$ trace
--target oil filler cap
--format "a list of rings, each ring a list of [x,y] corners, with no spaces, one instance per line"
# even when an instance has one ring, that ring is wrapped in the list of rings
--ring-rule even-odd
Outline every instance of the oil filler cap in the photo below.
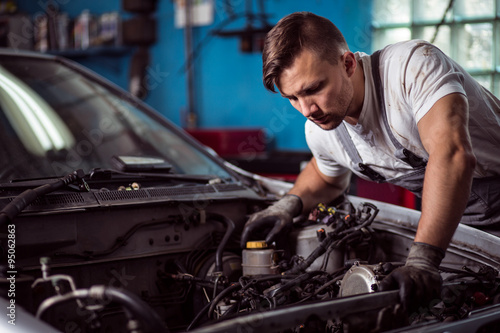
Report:
[[[258,249],[267,248],[267,245],[266,241],[260,240],[262,241],[248,241],[246,245],[246,248],[249,249]]]

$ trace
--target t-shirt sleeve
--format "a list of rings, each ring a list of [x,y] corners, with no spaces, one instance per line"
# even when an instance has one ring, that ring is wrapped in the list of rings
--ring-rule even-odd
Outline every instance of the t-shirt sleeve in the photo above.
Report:
[[[316,125],[309,121],[306,121],[305,128],[306,137],[306,141],[311,152],[315,158],[319,171],[326,176],[331,177],[335,177],[343,175],[350,170],[346,167],[345,167],[340,164],[334,159],[328,149],[332,150],[322,137],[325,134],[323,130],[314,128]]]
[[[460,93],[466,95],[464,88],[464,78],[456,64],[434,45],[426,43],[421,43],[413,49],[413,51],[408,60],[404,73],[404,89],[407,101],[412,109],[417,123],[432,107],[438,100],[447,95],[454,93]]]

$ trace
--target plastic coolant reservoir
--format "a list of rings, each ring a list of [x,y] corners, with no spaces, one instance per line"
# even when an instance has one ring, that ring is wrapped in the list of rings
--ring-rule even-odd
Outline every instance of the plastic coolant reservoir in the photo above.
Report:
[[[295,254],[299,255],[305,259],[319,246],[320,242],[317,235],[319,229],[323,228],[327,234],[333,230],[325,225],[311,225],[292,232],[289,239],[291,244],[292,251],[295,250]],[[317,258],[307,270],[308,271],[312,271],[322,269],[330,273],[342,267],[344,263],[344,256],[342,251],[334,250],[324,254]]]
[[[264,275],[277,274],[278,272],[278,266],[276,265],[275,258],[276,257],[275,250],[271,248],[267,248],[267,245],[265,241],[254,241],[250,242],[247,242],[247,249],[242,250],[242,268],[244,276]]]

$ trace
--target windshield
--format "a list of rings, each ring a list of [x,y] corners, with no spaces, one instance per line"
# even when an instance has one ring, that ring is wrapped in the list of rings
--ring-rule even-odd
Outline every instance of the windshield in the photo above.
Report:
[[[0,141],[2,158],[0,160],[0,181],[23,178],[34,178],[60,176],[70,173],[76,169],[82,169],[87,172],[94,168],[117,168],[113,163],[113,156],[125,156],[159,158],[172,165],[171,172],[195,175],[214,175],[221,178],[230,178],[229,174],[209,156],[193,146],[153,114],[132,103],[122,95],[91,78],[53,59],[1,56],[0,61]]]

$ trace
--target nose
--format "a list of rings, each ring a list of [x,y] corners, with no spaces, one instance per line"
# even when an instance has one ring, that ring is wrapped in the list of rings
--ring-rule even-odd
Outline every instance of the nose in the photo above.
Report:
[[[305,117],[309,117],[313,114],[319,109],[313,99],[305,97],[306,98],[299,98],[298,101],[299,106],[299,110]]]

